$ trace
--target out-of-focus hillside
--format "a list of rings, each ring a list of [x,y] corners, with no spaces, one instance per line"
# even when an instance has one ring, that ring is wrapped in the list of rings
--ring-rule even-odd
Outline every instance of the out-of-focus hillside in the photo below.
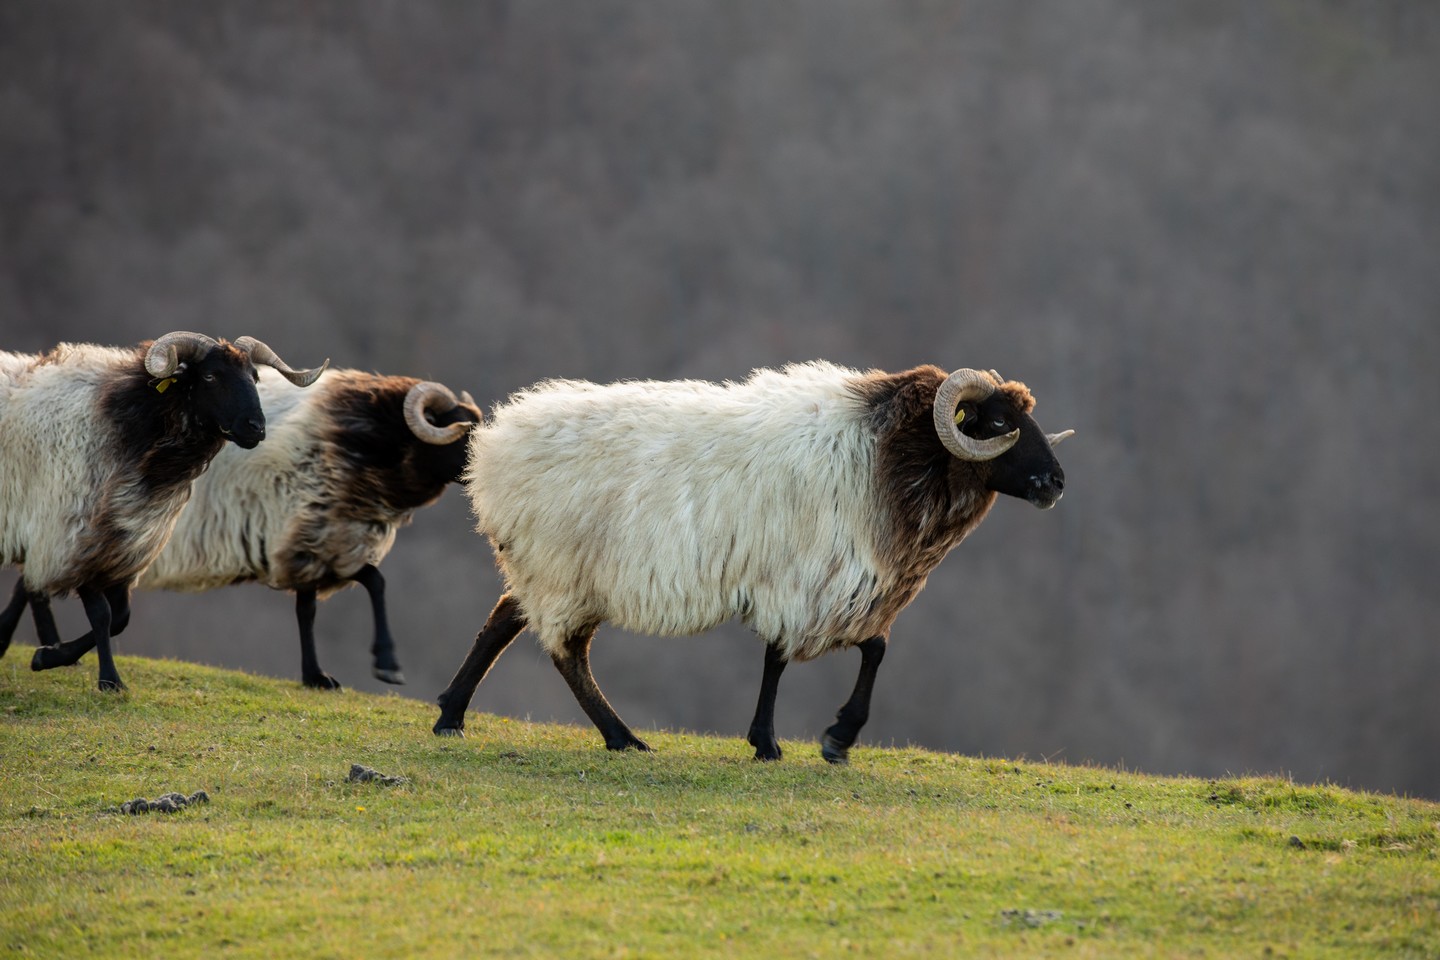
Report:
[[[176,328],[263,338],[297,365],[319,361],[439,379],[486,402],[543,377],[742,377],[751,367],[821,357],[861,367],[990,366],[1033,387],[1043,427],[1079,431],[1062,449],[1068,495],[1052,513],[1008,501],[945,563],[896,626],[867,737],[974,753],[1049,756],[1195,774],[1269,772],[1440,796],[1437,599],[1440,541],[1434,411],[1440,408],[1440,8],[1406,2],[1057,2],[617,4],[102,3],[25,0],[0,10],[0,348],[37,351],[65,338],[129,343]],[[457,490],[415,520],[384,567],[411,694],[429,699],[445,685],[500,589]],[[735,625],[699,639],[599,637],[597,679],[631,723],[743,732],[760,678],[762,646]],[[142,596],[120,648],[299,675],[290,601],[255,587],[198,596]],[[478,692],[481,709],[584,722],[557,673],[524,636]],[[780,735],[818,734],[846,694],[859,659],[852,654],[787,671],[781,692]],[[321,662],[345,682],[368,689],[369,605],[355,592],[321,606]],[[81,629],[78,609],[60,609],[68,632]]]

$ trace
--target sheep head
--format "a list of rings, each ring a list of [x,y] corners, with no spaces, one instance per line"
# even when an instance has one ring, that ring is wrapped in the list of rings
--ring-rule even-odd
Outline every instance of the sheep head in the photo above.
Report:
[[[172,396],[185,398],[192,415],[225,438],[246,449],[254,448],[265,436],[265,419],[256,388],[255,364],[270,365],[298,387],[310,384],[323,372],[329,361],[312,370],[294,371],[265,344],[251,337],[240,337],[232,344],[190,331],[174,331],[156,339],[145,351],[144,366],[155,389],[163,394],[174,389]]]
[[[937,390],[933,407],[933,420],[940,442],[956,459],[986,466],[986,489],[1024,499],[1045,510],[1061,499],[1065,476],[1051,448],[1075,433],[1072,429],[1053,434],[1043,433],[1031,415],[1035,401],[1024,384],[1006,382],[993,370],[983,372],[965,367],[950,374]]]

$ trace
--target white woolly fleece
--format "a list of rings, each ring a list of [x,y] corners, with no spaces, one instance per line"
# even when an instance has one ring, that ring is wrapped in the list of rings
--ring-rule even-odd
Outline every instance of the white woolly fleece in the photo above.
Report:
[[[742,383],[640,381],[602,385],[573,381],[548,381],[516,394],[471,434],[467,487],[479,531],[489,536],[508,584],[547,651],[557,650],[571,634],[605,621],[639,632],[674,635],[704,631],[737,614],[766,641],[780,641],[791,659],[809,659],[837,645],[856,643],[889,626],[872,622],[870,603],[890,586],[875,557],[880,507],[874,489],[875,435],[865,422],[868,410],[854,385],[862,373],[822,361],[756,371]]]

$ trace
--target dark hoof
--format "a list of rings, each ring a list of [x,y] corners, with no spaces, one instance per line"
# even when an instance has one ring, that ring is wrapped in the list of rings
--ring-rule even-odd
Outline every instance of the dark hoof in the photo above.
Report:
[[[323,673],[318,676],[304,678],[302,682],[305,687],[316,689],[337,691],[343,689],[342,684],[329,675]]]
[[[38,672],[72,664],[63,660],[53,659],[56,651],[49,647],[40,647],[35,651],[31,661],[31,667],[32,671]]]
[[[777,761],[781,759],[783,754],[778,742],[772,740],[768,742],[757,742],[757,738],[747,741],[756,748],[754,759],[758,761]]]
[[[373,676],[383,682],[396,685],[403,685],[405,681],[403,673],[399,668],[391,669],[387,669],[376,667],[372,669]]]
[[[442,718],[433,726],[432,731],[436,736],[464,738],[463,724],[450,723]]]
[[[613,743],[607,742],[607,749],[613,751],[623,751],[628,749],[632,749],[643,752],[653,752],[650,746],[638,738],[631,737],[625,740],[617,741]]]
[[[117,677],[113,679],[100,678],[98,682],[98,689],[103,692],[124,692],[127,688],[125,684]]]
[[[841,744],[838,740],[827,734],[822,738],[822,756],[828,762],[835,765],[843,765],[848,764],[848,746]]]

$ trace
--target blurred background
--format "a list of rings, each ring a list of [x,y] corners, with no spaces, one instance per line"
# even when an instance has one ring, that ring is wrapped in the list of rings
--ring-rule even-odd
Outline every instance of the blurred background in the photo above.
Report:
[[[1042,428],[1079,431],[1060,450],[1067,496],[1049,513],[1009,499],[940,568],[896,625],[863,741],[1211,776],[1255,772],[1440,798],[1440,509],[1440,377],[1440,5],[1402,0],[1117,0],[726,3],[95,2],[9,0],[0,6],[0,348],[39,352],[64,339],[130,344],[177,328],[264,339],[296,367],[319,362],[438,379],[487,403],[543,377],[741,379],[754,367],[820,357],[862,368],[989,366],[1032,387]],[[456,488],[406,528],[384,567],[408,696],[431,700],[445,686],[501,590],[489,551]],[[596,678],[631,725],[745,734],[758,690],[764,647],[737,623],[697,638],[645,638],[603,627],[594,653]],[[292,600],[251,585],[200,595],[141,595],[119,650],[234,666],[299,680]],[[586,724],[563,681],[526,633],[478,690],[476,710]],[[782,681],[777,730],[806,752],[848,694],[860,658],[851,651],[792,668]],[[349,687],[390,690],[369,677],[370,607],[358,588],[320,607],[320,662]],[[66,635],[85,629],[74,601],[56,605]]]

